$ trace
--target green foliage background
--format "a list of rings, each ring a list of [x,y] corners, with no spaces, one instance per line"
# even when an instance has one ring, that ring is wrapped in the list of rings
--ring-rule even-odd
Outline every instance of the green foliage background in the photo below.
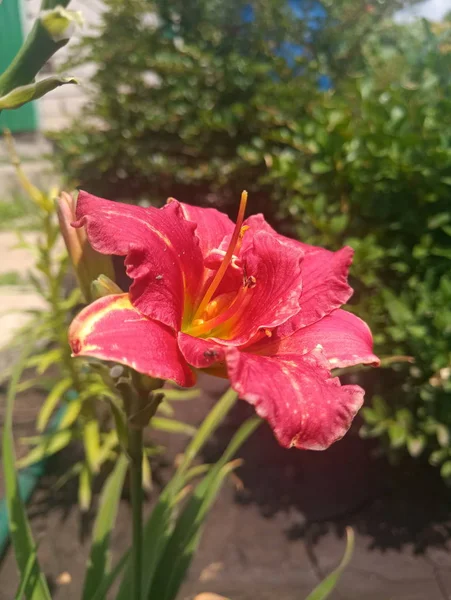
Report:
[[[249,189],[252,212],[261,210],[281,231],[333,249],[349,243],[356,251],[352,275],[355,292],[351,308],[372,325],[378,354],[414,358],[414,363],[402,359],[371,377],[372,405],[364,409],[366,435],[379,436],[386,447],[396,454],[403,449],[441,466],[443,477],[451,479],[450,425],[451,357],[451,23],[398,25],[390,18],[401,3],[348,0],[321,2],[328,14],[318,27],[311,18],[295,19],[285,3],[274,0],[154,0],[108,0],[99,35],[86,38],[73,52],[72,63],[93,62],[92,98],[82,119],[56,137],[58,166],[73,182],[105,197],[160,202],[170,195],[187,202],[218,206],[233,213],[242,188]],[[304,52],[291,61],[282,56],[291,44],[301,44]],[[319,76],[329,77],[331,89],[320,89]],[[254,21],[242,20],[252,4]]]

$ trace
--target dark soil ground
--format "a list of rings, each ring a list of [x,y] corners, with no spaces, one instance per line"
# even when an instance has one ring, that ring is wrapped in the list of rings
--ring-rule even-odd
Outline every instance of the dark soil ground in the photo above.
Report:
[[[434,469],[410,461],[396,469],[389,467],[384,460],[373,458],[374,446],[352,432],[326,452],[319,453],[280,449],[267,426],[262,425],[238,454],[246,461],[237,473],[243,488],[233,479],[226,483],[209,518],[198,553],[179,597],[188,600],[203,591],[216,592],[235,600],[302,600],[338,562],[344,550],[344,528],[351,524],[356,534],[356,549],[351,563],[331,599],[339,600],[451,600],[451,496]],[[73,459],[75,447],[62,453],[51,462],[49,473],[42,481],[29,506],[32,527],[38,544],[41,565],[49,580],[55,599],[79,600],[90,542],[90,531],[95,511],[82,517],[77,506],[76,483],[72,482],[56,493],[54,483]],[[194,424],[199,423],[225,384],[219,380],[204,378],[202,398],[178,404],[178,418]],[[243,402],[239,402],[204,454],[203,459],[210,462],[216,458],[242,420],[253,411]],[[40,398],[31,393],[23,395],[16,405],[16,438],[31,432]],[[170,477],[172,463],[187,441],[180,436],[166,435],[159,438],[168,448],[164,463],[157,465],[155,491]],[[125,492],[113,538],[113,558],[120,557],[130,538],[130,506]],[[0,567],[0,600],[13,600],[18,581],[12,552],[8,551]],[[150,511],[152,496],[145,507]]]

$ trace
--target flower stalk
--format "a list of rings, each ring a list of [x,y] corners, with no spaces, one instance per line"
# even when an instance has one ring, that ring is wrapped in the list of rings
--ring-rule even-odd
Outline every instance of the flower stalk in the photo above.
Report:
[[[143,501],[142,478],[143,448],[143,430],[140,428],[134,428],[130,425],[128,437],[129,441],[130,479],[130,488],[132,508],[132,519],[133,523],[132,532],[132,566],[133,572],[131,600],[141,600],[142,592],[142,561],[143,539],[142,535],[143,529]]]

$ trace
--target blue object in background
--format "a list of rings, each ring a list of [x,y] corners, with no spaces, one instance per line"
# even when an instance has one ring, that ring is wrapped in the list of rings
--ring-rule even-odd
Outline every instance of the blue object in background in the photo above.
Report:
[[[294,18],[307,21],[308,30],[313,31],[320,29],[326,16],[326,12],[323,6],[318,2],[306,0],[287,0],[288,7],[290,8]],[[305,54],[306,50],[302,43],[287,42],[281,43],[276,51],[277,55],[284,59],[288,67],[292,68],[295,75],[302,75],[302,68],[296,68],[297,58]],[[245,5],[242,11],[242,19],[244,23],[252,23],[255,19],[254,7],[250,3]],[[331,78],[324,74],[320,74],[317,79],[319,88],[324,91],[333,88]]]

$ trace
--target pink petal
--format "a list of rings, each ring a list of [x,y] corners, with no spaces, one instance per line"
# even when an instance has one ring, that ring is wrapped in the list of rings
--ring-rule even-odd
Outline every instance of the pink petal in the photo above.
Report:
[[[302,269],[303,289],[301,301],[301,311],[294,321],[295,327],[310,325],[346,303],[354,292],[347,282],[349,267],[352,261],[353,249],[349,247],[344,247],[336,252],[332,252],[319,248],[306,254]]]
[[[195,384],[194,375],[179,351],[174,333],[167,327],[144,316],[132,306],[128,294],[104,296],[80,312],[72,323],[69,330],[69,341],[74,355],[88,356],[121,363],[149,376],[174,381],[181,386],[189,387]]]
[[[186,361],[195,368],[202,369],[208,368],[217,363],[225,361],[225,346],[221,345],[213,340],[209,339],[197,338],[185,333],[178,333],[178,341],[179,347]]]
[[[255,285],[247,291],[249,298],[239,315],[237,322],[228,330],[221,331],[221,335],[215,333],[211,336],[226,339],[233,345],[244,345],[262,329],[275,327],[283,323],[299,312],[302,286],[302,269],[303,251],[292,248],[272,235],[263,231],[257,233],[253,236],[252,243],[242,255],[243,272],[249,277],[255,277]]]
[[[320,250],[328,251],[320,247],[314,246],[282,235],[277,232],[267,223],[262,213],[258,213],[250,216],[249,218],[245,220],[244,225],[248,226],[250,231],[254,233],[258,231],[266,231],[278,237],[297,248],[301,248],[304,252],[306,254],[310,252],[316,252]]]
[[[77,221],[74,225],[78,227],[85,226],[90,243],[98,251],[105,254],[126,255],[127,275],[134,280],[129,292],[133,303],[142,313],[175,329],[179,329],[183,313],[190,312],[191,306],[184,306],[185,293],[194,305],[204,274],[203,259],[195,233],[196,225],[186,220],[179,203],[175,201],[167,205],[163,209],[145,208],[113,202],[95,197],[85,192],[80,192],[77,204]]]
[[[252,233],[259,231],[267,231],[283,241],[293,249],[301,249],[305,254],[302,270],[303,287],[301,301],[301,310],[291,324],[288,331],[292,332],[300,327],[310,325],[344,304],[348,301],[353,292],[347,281],[349,267],[352,261],[353,251],[351,247],[345,247],[336,252],[332,252],[323,248],[309,245],[286,237],[279,234],[265,221],[263,215],[259,214],[248,218],[244,223],[250,227],[247,239],[243,239],[243,250],[252,238]]]
[[[338,309],[312,325],[298,330],[291,336],[282,340],[278,348],[278,353],[287,354],[301,354],[312,351],[316,346],[320,345],[328,361],[331,368],[341,368],[361,364],[370,364],[377,367],[380,363],[379,358],[373,354],[373,341],[371,331],[364,321],[351,313]]]
[[[327,362],[317,349],[301,357],[279,356],[269,357],[243,353],[235,348],[229,348],[226,353],[228,372],[232,386],[241,396],[255,407],[258,414],[269,422],[280,444],[285,447],[294,447],[313,450],[323,450],[345,435],[353,419],[363,402],[364,391],[358,386],[352,385],[341,386],[338,378],[331,378],[327,366]]]
[[[183,213],[186,219],[197,224],[196,232],[204,257],[212,250],[219,247],[224,237],[233,232],[234,224],[227,215],[213,208],[201,208],[196,206],[192,206],[184,203],[180,203]],[[171,197],[168,202],[175,201]]]
[[[329,362],[330,368],[341,368],[361,364],[370,364],[377,367],[381,361],[373,353],[373,341],[371,331],[364,321],[351,313],[343,310],[337,309],[312,325],[299,329],[284,339],[279,336],[283,333],[284,326],[275,329],[271,338],[262,339],[246,349],[250,352],[256,352],[268,355],[282,354],[286,355],[291,354],[299,356],[312,351],[316,347],[320,346]]]

